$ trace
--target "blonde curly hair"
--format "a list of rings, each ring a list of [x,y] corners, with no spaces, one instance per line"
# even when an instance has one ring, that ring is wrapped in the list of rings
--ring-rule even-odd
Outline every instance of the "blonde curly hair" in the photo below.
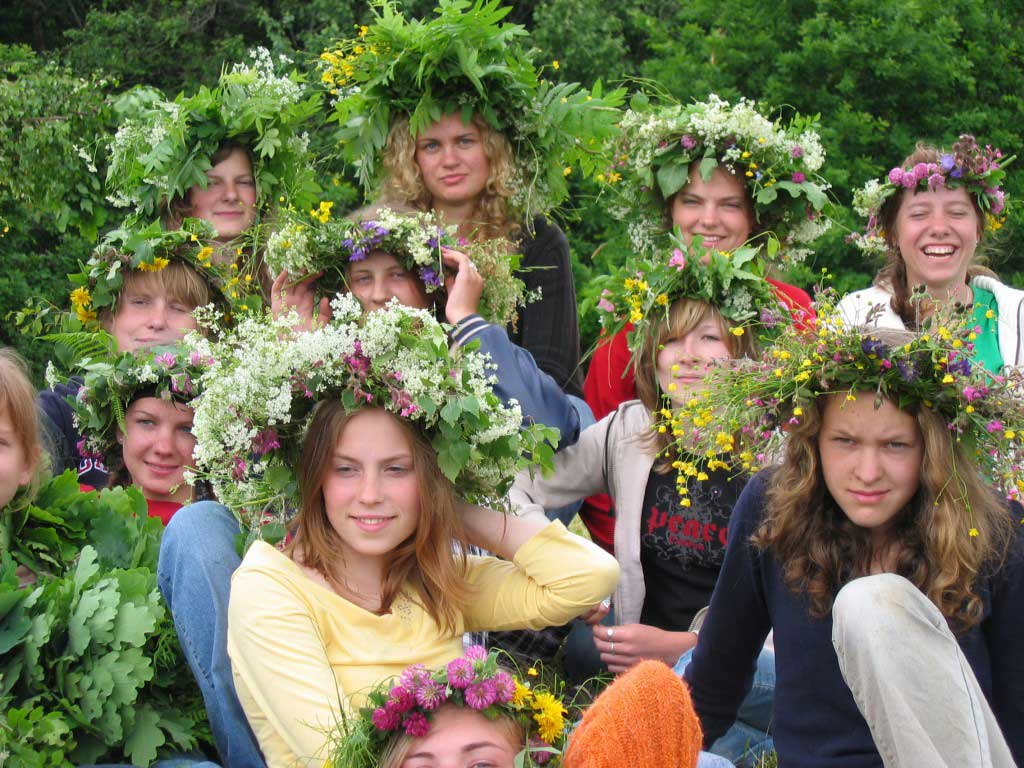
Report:
[[[484,151],[489,163],[490,173],[470,222],[473,228],[473,238],[478,241],[515,237],[523,225],[511,215],[510,199],[513,193],[515,170],[512,145],[503,134],[495,130],[480,116],[475,115],[471,122],[479,130]],[[406,205],[421,211],[429,211],[432,207],[432,198],[424,183],[416,157],[416,140],[411,131],[408,116],[400,116],[393,120],[382,158],[386,174],[381,183],[379,193],[380,203]]]

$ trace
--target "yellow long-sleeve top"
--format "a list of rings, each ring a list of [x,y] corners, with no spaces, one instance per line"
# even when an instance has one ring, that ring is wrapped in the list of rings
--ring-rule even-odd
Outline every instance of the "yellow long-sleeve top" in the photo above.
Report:
[[[572,534],[557,520],[541,530],[521,546],[511,563],[492,557],[468,557],[468,578],[476,592],[453,631],[442,631],[410,594],[399,594],[387,614],[377,616],[309,579],[291,558],[261,541],[253,544],[233,577],[229,608],[228,649],[238,696],[269,767],[323,766],[328,738],[341,710],[361,707],[369,690],[414,663],[437,667],[461,655],[463,631],[533,629],[565,624],[612,593],[620,570],[614,558],[590,542]]]

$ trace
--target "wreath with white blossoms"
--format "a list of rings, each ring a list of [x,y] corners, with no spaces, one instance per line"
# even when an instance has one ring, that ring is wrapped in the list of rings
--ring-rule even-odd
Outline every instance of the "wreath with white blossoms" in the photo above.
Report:
[[[350,264],[363,260],[376,251],[387,253],[420,279],[428,295],[443,289],[445,269],[440,250],[445,247],[465,251],[485,282],[479,305],[479,312],[487,321],[503,326],[514,322],[518,309],[527,302],[525,283],[514,275],[521,258],[509,242],[500,238],[473,244],[456,237],[456,226],[442,226],[434,214],[423,212],[399,212],[383,207],[357,220],[336,220],[331,217],[331,202],[321,202],[307,217],[293,210],[285,214],[281,226],[268,238],[265,259],[274,275],[283,270],[294,276],[321,273],[317,281],[319,292],[331,296],[346,288],[345,273]]]
[[[614,217],[627,222],[632,247],[645,254],[665,246],[665,213],[667,201],[687,183],[692,162],[706,180],[718,165],[743,178],[752,199],[756,228],[767,241],[767,259],[797,264],[810,252],[805,246],[827,231],[831,221],[823,215],[830,185],[818,173],[826,157],[813,119],[796,115],[787,124],[769,119],[753,100],[741,99],[733,105],[712,93],[706,101],[689,104],[652,105],[647,95],[637,94],[620,122],[621,133],[614,139],[608,151],[613,163],[599,179],[608,184],[613,193],[610,211]]]
[[[437,453],[438,466],[464,499],[504,509],[506,493],[519,469],[535,465],[551,467],[556,431],[537,425],[523,427],[519,404],[504,405],[492,390],[494,364],[473,349],[449,350],[446,329],[426,311],[391,303],[385,309],[364,314],[356,298],[345,293],[332,300],[333,318],[325,327],[294,335],[289,330],[295,318],[243,317],[236,327],[211,340],[193,333],[188,340],[203,357],[214,361],[203,380],[204,393],[195,403],[196,475],[209,480],[218,498],[251,527],[257,527],[265,511],[284,511],[299,507],[294,468],[313,409],[319,400],[340,399],[347,410],[379,406],[410,422],[413,427],[422,430]]]
[[[307,95],[300,76],[296,71],[280,77],[270,53],[265,48],[254,48],[249,54],[252,64],[237,63],[221,74],[216,88],[201,87],[193,96],[178,95],[174,101],[153,102],[121,125],[109,147],[110,159],[107,177],[108,199],[116,206],[133,208],[133,216],[145,218],[159,215],[170,200],[183,198],[192,185],[205,187],[212,156],[226,139],[249,147],[260,206],[269,201],[289,200],[303,207],[313,201],[318,191],[304,127],[320,108],[320,94]],[[280,57],[280,64],[289,64],[288,58]]]

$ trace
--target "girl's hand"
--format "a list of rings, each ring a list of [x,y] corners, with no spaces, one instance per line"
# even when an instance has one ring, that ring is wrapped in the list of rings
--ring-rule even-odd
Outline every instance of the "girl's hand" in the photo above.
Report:
[[[609,600],[605,600],[578,617],[585,623],[592,626],[599,624],[610,611],[610,604]]]
[[[469,315],[477,313],[479,301],[484,287],[484,281],[476,267],[465,253],[442,247],[442,258],[445,266],[454,271],[454,274],[445,274],[445,287],[448,295],[445,311],[447,321],[454,325]]]
[[[293,328],[297,331],[310,331],[325,325],[333,318],[329,297],[321,298],[318,307],[315,298],[315,282],[322,272],[307,276],[292,284],[288,284],[289,274],[283,270],[273,282],[271,290],[271,306],[272,316],[276,319],[289,312],[294,311],[298,314],[299,321]]]
[[[607,665],[610,672],[620,674],[645,659],[659,659],[670,666],[674,666],[682,654],[697,644],[697,634],[689,632],[672,632],[641,624],[627,624],[614,626],[596,625],[592,626],[595,643],[602,661]]]

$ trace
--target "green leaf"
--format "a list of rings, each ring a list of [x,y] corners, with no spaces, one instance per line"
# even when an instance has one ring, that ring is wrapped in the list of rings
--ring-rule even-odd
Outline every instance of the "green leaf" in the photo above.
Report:
[[[680,159],[676,159],[675,161],[667,164],[658,169],[656,175],[657,182],[663,197],[667,199],[674,194],[687,183],[689,176],[689,164]]]

